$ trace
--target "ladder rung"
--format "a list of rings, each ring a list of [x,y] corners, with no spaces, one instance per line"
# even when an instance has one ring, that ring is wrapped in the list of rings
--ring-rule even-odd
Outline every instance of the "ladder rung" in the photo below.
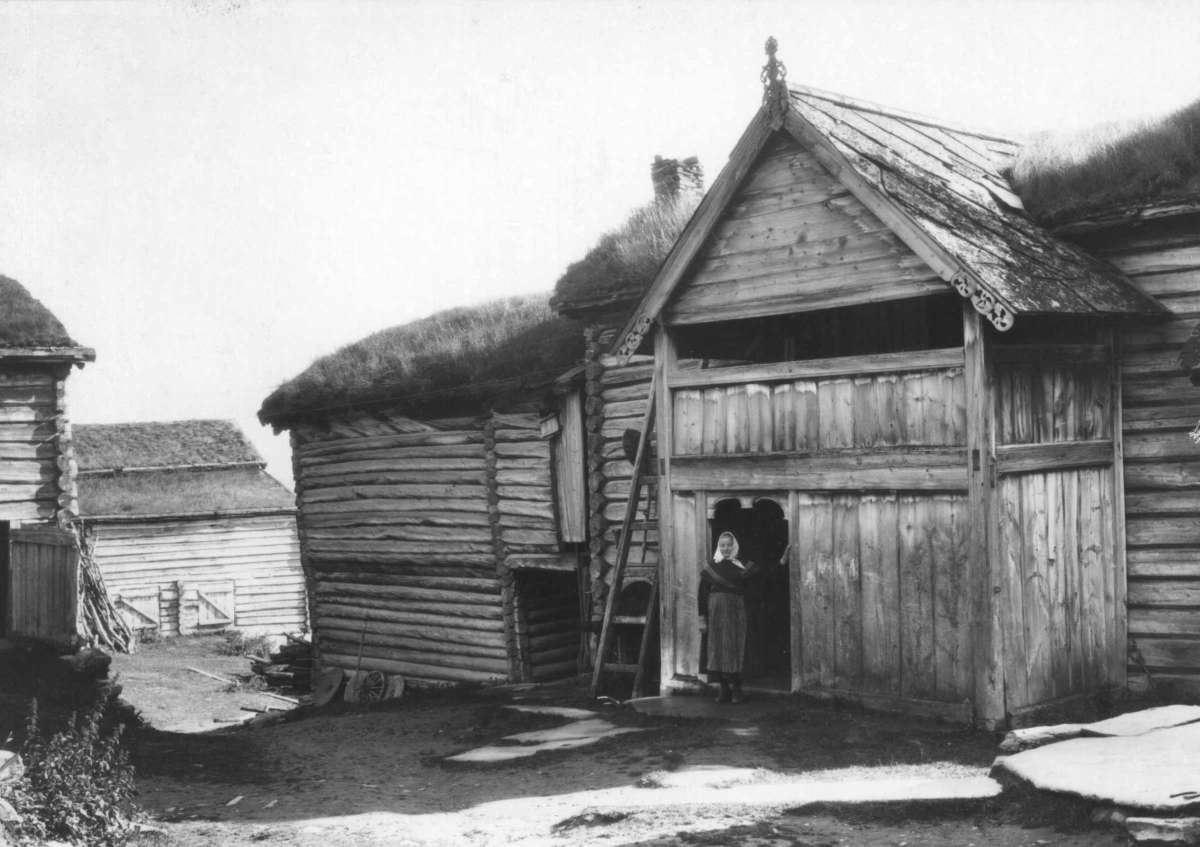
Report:
[[[615,616],[611,619],[613,623],[624,625],[635,625],[646,626],[646,615],[626,615],[624,616]]]
[[[636,674],[639,668],[638,664],[629,664],[605,663],[603,667],[605,671],[621,673],[631,673]]]

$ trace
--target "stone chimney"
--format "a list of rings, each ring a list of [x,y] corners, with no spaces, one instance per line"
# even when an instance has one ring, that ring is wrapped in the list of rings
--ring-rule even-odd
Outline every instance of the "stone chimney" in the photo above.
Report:
[[[697,157],[693,156],[682,160],[656,156],[651,166],[651,175],[656,203],[674,203],[686,197],[699,197],[704,191],[702,167]]]

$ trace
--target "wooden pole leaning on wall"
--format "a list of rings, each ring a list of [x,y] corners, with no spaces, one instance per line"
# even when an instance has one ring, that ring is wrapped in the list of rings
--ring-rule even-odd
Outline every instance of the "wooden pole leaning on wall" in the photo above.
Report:
[[[646,409],[633,466],[629,497],[626,507],[618,540],[617,557],[612,569],[612,577],[605,602],[605,608],[590,689],[590,696],[596,697],[603,674],[607,650],[613,634],[612,621],[616,607],[617,597],[620,593],[624,568],[630,551],[632,531],[643,484],[642,480],[646,460],[650,450],[650,434],[654,424],[658,375],[656,371],[652,377]]]

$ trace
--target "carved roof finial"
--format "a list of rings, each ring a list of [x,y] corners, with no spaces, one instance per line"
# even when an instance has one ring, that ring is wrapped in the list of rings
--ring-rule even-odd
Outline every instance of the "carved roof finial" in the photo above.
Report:
[[[776,58],[777,42],[773,36],[767,39],[765,49],[768,59],[762,70],[760,77],[764,87],[763,106],[767,112],[772,128],[777,130],[782,127],[784,116],[788,108],[788,91],[786,83],[787,66]]]

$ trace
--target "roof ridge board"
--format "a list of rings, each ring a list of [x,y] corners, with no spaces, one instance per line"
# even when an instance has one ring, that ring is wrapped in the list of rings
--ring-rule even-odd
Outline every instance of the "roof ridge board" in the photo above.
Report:
[[[870,112],[911,121],[942,129],[951,132],[994,141],[1020,148],[1021,143],[996,131],[972,128],[920,114],[882,105],[874,102],[851,97],[835,92],[789,82],[789,93],[807,96],[836,103],[858,111]]]

